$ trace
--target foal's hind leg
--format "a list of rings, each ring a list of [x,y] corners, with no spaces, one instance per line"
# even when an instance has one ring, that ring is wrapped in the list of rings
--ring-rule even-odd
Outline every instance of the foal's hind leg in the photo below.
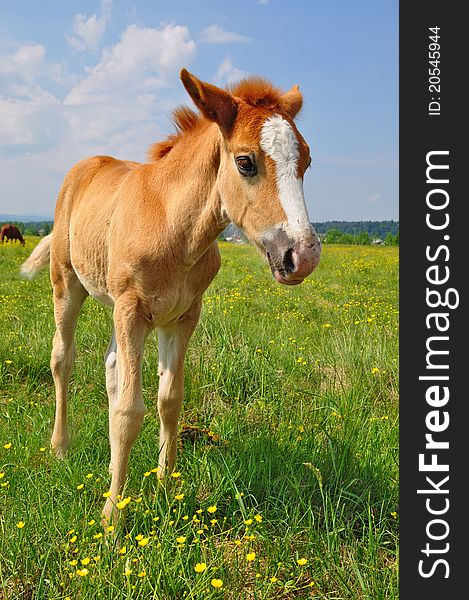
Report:
[[[69,379],[72,371],[76,353],[74,334],[80,310],[87,293],[77,278],[74,272],[69,272],[65,275],[53,274],[54,302],[54,311],[56,326],[50,364],[55,385],[56,397],[56,409],[54,429],[51,440],[51,444],[59,458],[63,458],[69,445],[69,436],[67,426],[67,392]]]
[[[158,328],[159,372],[158,408],[160,419],[159,474],[160,478],[173,470],[176,459],[177,449],[177,438],[178,420],[183,400],[184,384],[184,360],[188,343],[200,317],[201,302],[197,301],[192,306],[174,326],[162,328]]]

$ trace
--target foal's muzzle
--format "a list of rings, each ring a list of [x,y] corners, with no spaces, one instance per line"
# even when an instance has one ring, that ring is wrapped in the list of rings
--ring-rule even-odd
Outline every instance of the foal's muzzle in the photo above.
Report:
[[[313,228],[299,236],[294,236],[282,228],[278,228],[268,236],[264,237],[263,242],[266,256],[273,274],[277,281],[286,285],[296,285],[300,283],[316,268],[319,263],[321,251],[321,243]]]

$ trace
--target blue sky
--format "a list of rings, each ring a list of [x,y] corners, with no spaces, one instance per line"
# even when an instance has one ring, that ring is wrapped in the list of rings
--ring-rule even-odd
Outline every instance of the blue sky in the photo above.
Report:
[[[248,75],[261,75],[286,90],[298,83],[304,96],[304,107],[296,123],[311,147],[313,163],[304,180],[310,219],[315,222],[329,220],[398,220],[398,0],[238,0],[232,3],[210,0],[130,0],[34,1],[18,0],[0,4],[0,213],[51,216],[64,174],[77,160],[93,154],[106,154],[133,160],[144,160],[148,146],[173,131],[169,116],[175,105],[191,103],[177,75],[184,66],[200,78],[222,86]]]

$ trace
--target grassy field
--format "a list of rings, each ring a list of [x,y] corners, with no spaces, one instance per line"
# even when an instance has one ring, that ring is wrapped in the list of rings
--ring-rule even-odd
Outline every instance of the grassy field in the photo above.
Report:
[[[25,247],[0,245],[0,599],[212,599],[328,598],[379,599],[398,597],[398,248],[362,246],[324,246],[320,268],[300,286],[291,289],[275,283],[265,262],[248,246],[221,244],[223,268],[205,295],[203,315],[186,356],[186,393],[180,425],[200,428],[199,434],[181,438],[177,470],[164,487],[156,478],[158,422],[155,407],[158,386],[156,337],[148,339],[144,367],[144,397],[149,410],[131,456],[129,475],[121,506],[125,515],[113,535],[103,535],[99,520],[110,479],[107,470],[109,459],[107,411],[103,357],[111,331],[111,312],[91,299],[85,302],[77,333],[78,355],[69,395],[69,423],[73,441],[66,461],[57,460],[48,450],[54,415],[53,384],[48,364],[54,329],[51,290],[47,271],[32,282],[19,279],[19,267],[39,239],[29,238]]]

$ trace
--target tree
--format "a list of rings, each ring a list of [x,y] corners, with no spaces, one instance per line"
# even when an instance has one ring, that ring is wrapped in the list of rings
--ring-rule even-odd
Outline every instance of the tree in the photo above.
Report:
[[[368,231],[362,231],[355,236],[355,243],[359,245],[367,245],[371,244],[371,239],[369,234]]]
[[[338,230],[336,229],[332,229],[328,231],[327,232],[324,239],[324,243],[329,243],[333,244],[340,243],[339,239],[342,237],[342,233]]]

